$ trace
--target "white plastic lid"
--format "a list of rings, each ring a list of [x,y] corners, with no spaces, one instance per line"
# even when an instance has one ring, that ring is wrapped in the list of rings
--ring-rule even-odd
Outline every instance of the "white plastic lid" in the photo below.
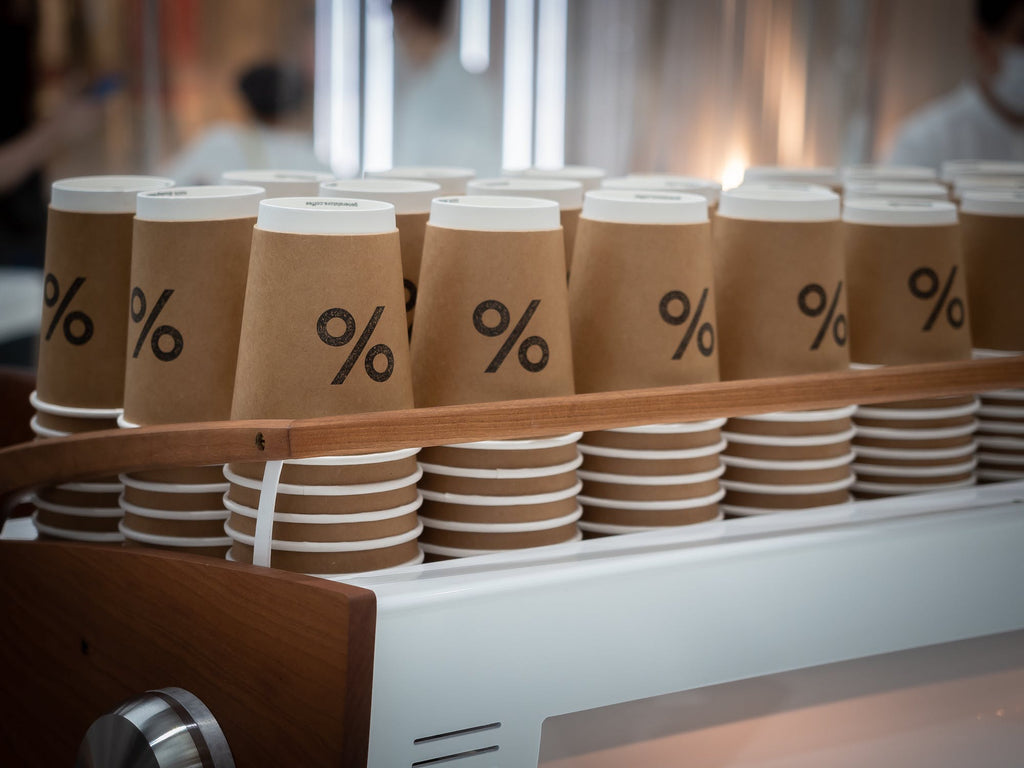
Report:
[[[523,177],[557,179],[573,180],[581,183],[585,192],[599,187],[601,180],[608,174],[605,170],[597,167],[577,165],[568,165],[560,168],[550,169],[532,167],[520,170],[504,169],[501,175],[511,177]]]
[[[957,224],[956,206],[949,201],[903,198],[864,198],[845,201],[842,220],[849,223],[890,226],[941,226]]]
[[[235,184],[260,186],[266,190],[266,197],[313,196],[319,194],[320,184],[335,178],[333,174],[325,172],[294,170],[236,170],[222,173],[221,183],[230,185]]]
[[[897,197],[905,197],[936,200],[949,200],[948,188],[936,182],[907,182],[885,181],[847,181],[844,185],[843,190],[844,196],[848,199],[855,198],[878,197],[890,198]]]
[[[152,176],[112,175],[100,175],[61,179],[52,184],[50,206],[55,210],[84,213],[136,213],[136,196],[141,192],[173,187],[174,183],[172,179]]]
[[[176,187],[166,190],[138,193],[136,218],[141,220],[158,221],[205,221],[257,217],[259,201],[265,197],[265,189],[257,186],[242,186],[213,185],[207,186]]]
[[[860,164],[842,167],[841,176],[844,182],[857,181],[877,181],[910,182],[933,181],[937,180],[937,173],[935,169],[927,166],[907,165]]]
[[[962,159],[942,162],[940,176],[943,181],[952,182],[958,177],[965,174],[980,174],[998,176],[1017,176],[1024,175],[1024,162],[1017,161],[976,160]]]
[[[560,228],[559,206],[555,201],[526,197],[492,196],[477,195],[436,198],[432,201],[429,223],[435,226],[454,229],[498,231],[551,230]]]
[[[1018,217],[1024,216],[1024,190],[967,190],[964,194],[961,204],[961,211],[965,213],[995,216]]]
[[[579,210],[583,204],[583,188],[580,182],[567,179],[551,179],[519,177],[472,180],[467,185],[468,195],[490,195],[521,196],[552,200],[558,203],[562,210]]]
[[[966,191],[971,190],[1024,190],[1024,175],[1017,176],[1013,175],[997,176],[982,174],[965,174],[956,178],[953,183],[953,199],[961,199]]]
[[[665,174],[631,174],[625,177],[606,179],[602,183],[602,188],[607,189],[682,192],[701,195],[710,205],[718,202],[721,191],[721,184],[715,180],[689,176]]]
[[[261,230],[287,233],[329,235],[378,234],[396,230],[394,205],[378,201],[342,198],[302,197],[284,197],[260,201],[256,226]]]
[[[782,183],[759,183],[735,188],[722,192],[718,213],[722,217],[765,221],[810,222],[838,220],[840,215],[840,197],[826,187],[810,184]]]
[[[440,185],[442,195],[461,195],[465,193],[466,183],[477,175],[474,169],[462,167],[438,166],[401,166],[382,171],[367,171],[364,175],[368,178],[389,178],[428,181],[436,183]]]
[[[824,185],[830,187],[839,185],[840,181],[837,169],[833,167],[813,167],[809,168],[777,166],[753,166],[745,169],[743,180],[744,184],[753,181],[781,181]]]
[[[442,194],[440,185],[434,182],[384,178],[365,178],[358,179],[330,181],[320,184],[320,194],[327,197],[342,197],[375,200],[392,204],[397,215],[429,213],[431,200]]]
[[[582,217],[597,221],[640,224],[694,224],[708,221],[706,199],[698,194],[664,191],[648,191],[608,189],[586,192],[582,213]]]

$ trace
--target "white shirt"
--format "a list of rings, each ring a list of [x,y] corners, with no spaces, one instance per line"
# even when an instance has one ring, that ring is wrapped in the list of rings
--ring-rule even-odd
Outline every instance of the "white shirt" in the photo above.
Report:
[[[900,129],[888,159],[891,164],[927,165],[938,169],[942,161],[955,159],[1004,160],[1024,161],[1024,128],[1012,125],[995,112],[974,83],[965,83],[953,92],[912,115]]]
[[[220,124],[212,127],[199,136],[178,155],[170,160],[162,170],[163,175],[171,176],[178,185],[217,184],[224,172],[238,170],[268,170],[325,171],[329,169],[315,157],[311,136],[299,131],[281,130],[230,124]]]

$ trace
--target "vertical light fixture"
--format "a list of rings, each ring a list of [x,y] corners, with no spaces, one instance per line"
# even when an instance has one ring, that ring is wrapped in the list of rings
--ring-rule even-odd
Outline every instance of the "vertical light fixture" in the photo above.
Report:
[[[366,7],[365,54],[364,64],[365,80],[363,122],[363,171],[387,170],[392,167],[394,67],[394,50],[393,21],[389,0],[368,0]]]
[[[534,59],[534,0],[506,0],[505,7],[503,138],[502,164],[505,169],[523,169],[530,166],[532,161]]]
[[[360,114],[361,0],[316,0],[314,114],[314,145],[318,156],[328,164],[336,175],[342,178],[358,175],[360,165]]]
[[[467,72],[477,75],[484,72],[489,68],[490,42],[490,0],[461,0],[459,11],[460,39],[460,63]]]
[[[567,0],[539,0],[537,31],[536,125],[535,150],[535,165],[541,168],[561,168],[564,164],[566,85],[567,12]]]

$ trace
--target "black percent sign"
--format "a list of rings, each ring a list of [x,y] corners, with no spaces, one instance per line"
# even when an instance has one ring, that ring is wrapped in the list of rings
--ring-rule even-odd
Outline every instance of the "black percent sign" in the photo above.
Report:
[[[478,304],[473,313],[473,325],[480,334],[490,337],[498,336],[506,332],[510,324],[511,318],[508,308],[501,302],[494,300],[485,300]],[[546,340],[539,336],[530,336],[522,341],[518,350],[518,359],[521,367],[530,372],[539,372],[545,368],[549,360],[549,348]],[[540,304],[540,300],[536,299],[532,301],[485,370],[488,373],[496,373],[522,335]],[[487,325],[484,319],[485,313],[491,310],[497,312],[499,319],[495,325]],[[535,362],[529,359],[528,352],[533,347],[541,349],[541,359]]]
[[[339,347],[349,343],[355,335],[357,329],[355,320],[351,313],[341,308],[335,307],[323,311],[317,321],[317,335],[326,345]],[[387,381],[393,374],[395,361],[392,349],[384,344],[376,344],[365,354],[364,365],[367,376],[374,381],[381,383]],[[354,366],[359,359],[378,324],[385,309],[385,306],[377,306],[353,348],[331,383],[333,385],[343,384]],[[334,319],[341,320],[345,325],[345,331],[339,336],[332,334],[327,325]],[[378,371],[375,366],[376,359],[380,356],[384,356],[388,364],[384,371]]]
[[[951,269],[949,276],[940,292],[940,280],[938,274],[932,269],[928,267],[922,267],[914,271],[909,277],[908,286],[912,295],[921,300],[929,300],[939,294],[938,299],[921,330],[925,331],[931,330],[944,307],[946,311],[946,318],[952,328],[957,329],[962,328],[965,318],[965,310],[963,302],[959,297],[948,298],[957,273],[957,268],[955,264]]]
[[[78,310],[65,314],[74,297],[87,279],[83,277],[77,277],[61,298],[58,279],[51,273],[47,273],[44,282],[44,302],[47,307],[54,307],[60,301],[59,305],[52,318],[45,335],[45,340],[49,341],[63,316],[63,335],[68,342],[76,346],[85,344],[92,338],[94,330],[93,320],[86,314]],[[76,321],[81,324],[81,330],[76,334],[74,325]]]
[[[133,322],[138,323],[145,319],[142,330],[138,337],[131,357],[137,358],[147,337],[149,337],[152,351],[157,359],[166,362],[173,361],[181,355],[183,348],[183,337],[179,330],[169,325],[161,325],[153,329],[154,323],[173,294],[173,289],[164,289],[147,317],[147,299],[142,289],[136,286],[132,289],[130,299],[130,316]],[[164,350],[159,342],[166,336],[172,340],[174,346],[169,350]]]
[[[674,361],[682,358],[696,331],[697,337],[697,348],[703,356],[708,357],[714,352],[714,329],[710,322],[699,323],[702,315],[709,292],[709,288],[704,288],[702,292],[692,319],[672,357]],[[664,322],[676,326],[684,324],[690,316],[691,304],[689,297],[683,292],[679,290],[674,290],[666,293],[662,298],[659,305],[659,312]],[[671,312],[673,302],[679,302],[681,306],[678,315]]]
[[[807,285],[800,291],[797,301],[799,309],[804,315],[814,318],[821,316],[827,310],[824,320],[817,333],[811,345],[809,350],[817,350],[831,327],[833,339],[840,348],[847,343],[847,323],[846,316],[841,313],[836,316],[836,310],[843,286],[843,281],[839,280],[830,304],[826,291],[820,284],[812,283]]]

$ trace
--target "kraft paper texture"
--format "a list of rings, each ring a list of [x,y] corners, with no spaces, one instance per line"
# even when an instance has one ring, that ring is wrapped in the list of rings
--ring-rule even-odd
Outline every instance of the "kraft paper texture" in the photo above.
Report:
[[[574,394],[572,356],[562,233],[558,230],[511,232],[472,231],[443,228],[427,225],[412,348],[414,390],[418,406],[448,405]]]
[[[430,519],[475,523],[519,523],[553,519],[569,515],[576,509],[577,503],[576,497],[551,502],[536,504],[498,506],[447,503],[425,500],[419,511],[421,516]]]
[[[724,476],[726,480],[770,485],[813,484],[843,480],[850,476],[852,470],[848,464],[842,466],[816,470],[791,470],[757,469],[731,466],[727,468]]]
[[[730,419],[727,424],[726,430],[733,433],[752,434],[771,436],[788,436],[821,435],[841,433],[850,429],[853,422],[849,417],[826,421],[791,422],[758,420],[739,417]]]
[[[465,449],[441,446],[424,448],[418,456],[423,464],[438,464],[444,466],[472,468],[503,468],[510,469],[542,467],[561,464],[574,460],[577,456],[576,444],[572,443],[567,445],[527,450],[493,450]]]
[[[438,492],[466,495],[503,496],[512,498],[518,496],[548,493],[565,490],[574,486],[577,481],[575,469],[564,473],[537,477],[517,478],[474,478],[435,474],[426,471],[419,483],[419,488]]]
[[[778,461],[785,460],[814,460],[826,458],[833,458],[847,455],[851,450],[851,441],[846,440],[841,442],[812,446],[771,446],[733,442],[729,443],[723,454],[738,457]]]
[[[672,526],[685,525],[712,520],[718,516],[718,504],[714,503],[706,506],[674,510],[642,510],[584,506],[583,519],[589,522],[617,525],[652,526]]]
[[[376,235],[331,236],[286,234],[255,229],[231,413],[233,419],[272,418],[302,418],[411,408],[413,404],[398,232]]]
[[[566,272],[567,276],[571,274],[571,270],[575,249],[575,242],[577,234],[578,223],[580,219],[581,209],[567,209],[560,211],[560,222],[563,232],[563,239],[565,252]]]
[[[420,552],[418,542],[414,540],[396,546],[362,551],[317,553],[295,552],[283,550],[271,550],[271,567],[302,573],[330,574],[343,573],[355,573],[397,566],[408,562],[418,556]],[[235,541],[229,550],[234,561],[251,564],[253,559],[253,548]]]
[[[429,212],[420,214],[404,214],[396,215],[396,224],[399,232],[402,268],[407,316],[407,325],[411,332],[418,294],[419,278],[426,225],[429,218]]]
[[[280,478],[281,483],[305,485],[346,485],[382,482],[407,477],[415,473],[417,468],[416,455],[399,460],[369,464],[339,466],[283,464]],[[256,480],[263,480],[265,464],[261,462],[231,463],[228,468],[236,474]]]
[[[720,464],[719,454],[715,453],[707,456],[688,459],[635,459],[598,456],[590,454],[585,454],[581,469],[587,471],[614,474],[641,476],[679,475],[705,472],[718,468]]]
[[[585,433],[580,442],[587,445],[632,450],[678,450],[702,447],[717,444],[721,439],[721,432],[718,428],[699,432],[671,433],[647,433],[617,432],[609,430]]]
[[[189,222],[135,221],[131,285],[135,296],[124,315],[128,323],[127,357],[125,379],[125,419],[140,425],[225,420],[230,417],[235,367],[254,218],[217,221]],[[135,288],[145,295],[144,312]],[[149,323],[159,307],[159,315]],[[179,347],[176,334],[182,339]]]
[[[400,535],[416,528],[418,521],[416,513],[412,512],[406,515],[383,520],[358,523],[318,524],[288,523],[275,521],[272,535],[274,540],[323,542],[363,541]],[[256,518],[232,513],[229,520],[230,527],[237,532],[255,536]]]
[[[518,549],[562,543],[570,540],[578,533],[575,522],[565,526],[537,531],[488,533],[453,531],[425,527],[420,539],[423,542],[452,548],[499,550]]]
[[[971,330],[974,346],[979,348],[1024,351],[1024,312],[1022,308],[1022,289],[1024,285],[1024,218],[961,214],[961,225],[967,281]]]
[[[39,397],[46,402],[79,407],[114,408],[122,406],[124,393],[125,340],[128,332],[127,309],[132,251],[132,215],[75,213],[50,209],[48,213],[45,256],[44,301],[40,333],[37,390]]]
[[[710,224],[670,225],[646,225],[611,223],[580,218],[574,267],[570,282],[570,309],[576,389],[580,393],[718,381],[718,351]]]
[[[767,222],[718,217],[714,226],[715,254],[715,281],[718,315],[718,344],[721,379],[728,380],[847,370],[849,362],[847,295],[839,222]]]
[[[165,519],[140,516],[126,511],[124,522],[125,527],[131,531],[144,534],[193,538],[224,537],[223,520],[209,520]]]
[[[849,282],[849,316],[852,360],[860,363],[883,364],[906,364],[970,359],[971,354],[971,336],[965,275],[959,226],[905,227],[879,226],[845,223],[844,240]]]

